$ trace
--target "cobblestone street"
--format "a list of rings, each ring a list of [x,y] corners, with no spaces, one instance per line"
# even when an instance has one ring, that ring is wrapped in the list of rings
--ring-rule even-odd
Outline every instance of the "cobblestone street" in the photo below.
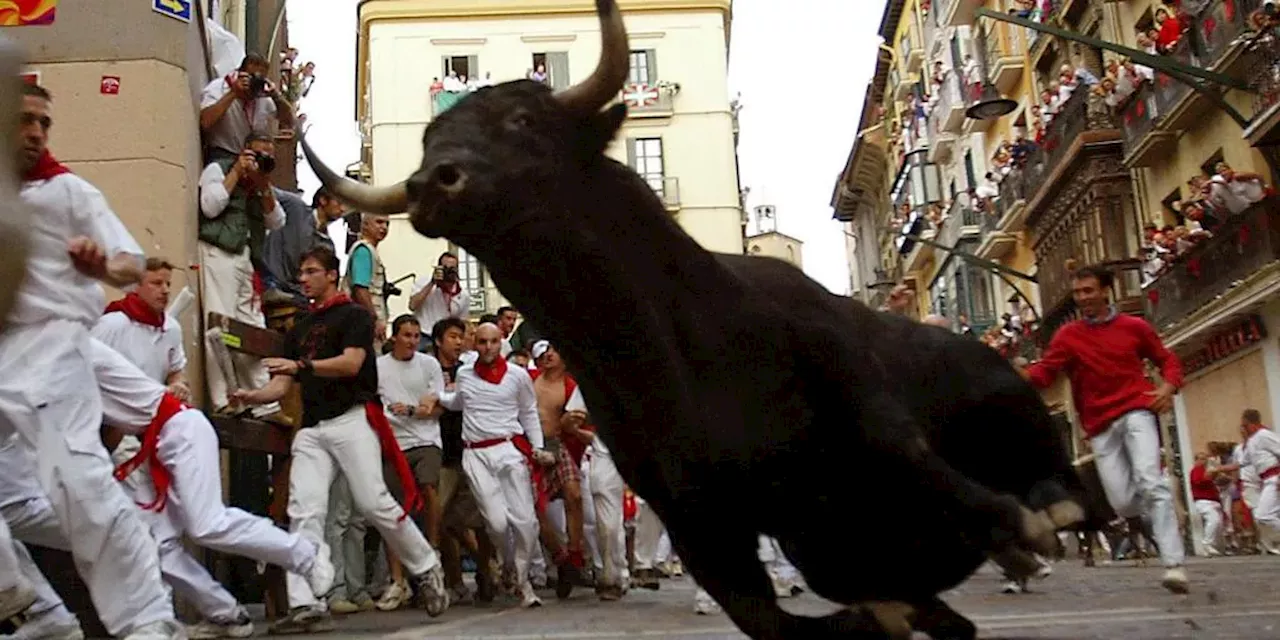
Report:
[[[1077,560],[1054,564],[1054,574],[1024,595],[1000,594],[1000,576],[986,569],[945,598],[979,625],[983,639],[1133,640],[1183,638],[1222,640],[1260,640],[1280,637],[1280,590],[1275,586],[1280,557],[1246,557],[1191,561],[1188,567],[1194,585],[1191,596],[1171,596],[1158,586],[1160,569],[1121,563],[1086,570]],[[419,612],[368,613],[340,618],[337,636],[365,640],[383,638],[396,640],[455,639],[529,640],[559,638],[582,640],[649,637],[676,640],[723,640],[744,638],[723,614],[699,617],[692,612],[693,586],[687,579],[665,580],[658,592],[635,590],[617,603],[600,603],[584,591],[567,602],[558,602],[551,595],[542,609],[529,611],[497,605],[486,609],[460,605],[433,622]],[[819,614],[832,606],[808,595],[788,601],[787,608],[797,613]]]

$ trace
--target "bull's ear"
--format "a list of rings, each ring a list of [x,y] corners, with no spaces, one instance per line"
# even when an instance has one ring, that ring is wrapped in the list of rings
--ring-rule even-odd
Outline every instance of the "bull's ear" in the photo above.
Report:
[[[593,115],[587,126],[590,145],[593,155],[602,153],[616,135],[627,115],[627,106],[621,102]]]

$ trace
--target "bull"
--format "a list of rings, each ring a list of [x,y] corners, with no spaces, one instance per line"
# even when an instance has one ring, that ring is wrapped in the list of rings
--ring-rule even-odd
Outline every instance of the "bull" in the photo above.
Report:
[[[541,83],[521,80],[481,89],[436,118],[424,131],[422,165],[404,183],[375,187],[344,179],[322,163],[302,137],[307,160],[329,191],[360,211],[408,213],[415,231],[431,238],[447,237],[483,262],[503,293],[560,348],[626,481],[661,517],[682,560],[738,627],[753,638],[908,638],[913,626],[938,638],[973,638],[975,627],[936,596],[970,576],[989,553],[1026,548],[1047,553],[1055,547],[1054,530],[1082,519],[1067,455],[1052,437],[1046,410],[1034,392],[989,348],[867,308],[830,292],[785,262],[705,251],[670,217],[649,185],[630,168],[603,155],[628,113],[614,101],[628,75],[629,42],[615,0],[595,0],[603,38],[598,67],[583,82],[555,93]],[[783,612],[757,555],[757,533],[775,537],[818,595],[848,606],[822,618]],[[899,525],[901,533],[843,526],[857,513]]]

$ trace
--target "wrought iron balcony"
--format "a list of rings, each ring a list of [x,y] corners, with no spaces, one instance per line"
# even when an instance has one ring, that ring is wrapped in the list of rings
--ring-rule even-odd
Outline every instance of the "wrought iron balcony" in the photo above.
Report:
[[[1208,67],[1220,67],[1224,61],[1223,57],[1234,48],[1233,45],[1242,44],[1240,37],[1249,31],[1248,17],[1262,5],[1261,0],[1214,0],[1191,22],[1195,40],[1197,57]]]
[[[1002,93],[1011,93],[1023,71],[1025,64],[1024,54],[1026,49],[1023,33],[1025,29],[1008,23],[988,21],[982,37],[985,41],[985,58],[989,79]]]
[[[1041,190],[1051,186],[1056,170],[1083,145],[1116,141],[1122,139],[1119,123],[1101,97],[1082,87],[1073,92],[1054,117],[1042,143],[1030,153],[1022,170],[1022,191],[1030,202],[1035,202]]]
[[[1209,238],[1182,255],[1145,289],[1149,316],[1157,329],[1163,331],[1183,320],[1196,311],[1219,298],[1257,272],[1280,259],[1280,198],[1270,198],[1254,205],[1240,214],[1232,217]]]
[[[1253,146],[1273,146],[1280,143],[1280,28],[1275,28],[1270,32],[1261,36],[1256,47],[1250,53],[1246,75],[1246,79],[1256,92],[1253,98],[1253,107],[1254,119],[1245,136]]]
[[[625,86],[620,93],[620,100],[628,106],[628,117],[637,118],[662,117],[668,117],[674,114],[674,98],[680,91],[680,84],[662,81],[653,85],[632,83]]]
[[[679,178],[668,176],[642,176],[662,201],[667,210],[671,212],[678,211],[681,207],[681,202],[679,184]]]

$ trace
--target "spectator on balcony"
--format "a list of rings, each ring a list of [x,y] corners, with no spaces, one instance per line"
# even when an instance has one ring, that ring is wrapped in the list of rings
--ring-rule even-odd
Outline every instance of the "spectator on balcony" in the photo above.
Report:
[[[445,92],[454,93],[460,93],[464,92],[466,88],[464,77],[460,78],[456,71],[451,69],[443,82],[443,88]]]
[[[299,52],[297,48],[290,47],[282,50],[280,54],[280,64],[281,84],[288,87],[292,80],[292,76],[294,69],[294,64]]]
[[[1255,203],[1265,198],[1270,190],[1265,184],[1261,175],[1254,173],[1236,172],[1226,162],[1218,162],[1215,166],[1215,175],[1210,179],[1214,184],[1215,198],[1220,194],[1223,205],[1233,214],[1239,214]]]
[[[1154,15],[1154,22],[1158,30],[1155,40],[1156,49],[1162,54],[1168,55],[1178,44],[1182,36],[1183,26],[1178,17],[1170,12],[1167,8],[1162,7],[1157,9]]]
[[[1037,3],[1036,0],[1014,0],[1014,7],[1010,9],[1010,13],[1017,17],[1030,20],[1035,12]]]
[[[198,236],[199,269],[203,309],[257,327],[265,327],[258,294],[262,285],[255,266],[262,264],[266,231],[280,229],[287,219],[270,182],[270,165],[274,163],[274,140],[268,136],[253,134],[242,145],[242,152],[235,157],[222,156],[207,165],[200,177]],[[231,404],[228,394],[229,388],[258,389],[268,382],[269,376],[258,360],[241,353],[232,356],[223,342],[221,328],[214,327],[205,335],[209,355],[206,359],[206,374],[214,413],[239,412]],[[271,403],[255,409],[256,416],[273,416],[280,410],[278,404]]]
[[[302,254],[317,245],[323,245],[334,251],[335,245],[329,233],[329,225],[345,216],[345,207],[324,188],[320,187],[313,196],[310,208],[303,205],[300,209],[292,203],[301,200],[291,194],[286,197],[278,190],[277,195],[285,212],[286,220],[283,228],[268,234],[264,249],[264,262],[276,291],[292,296],[297,303],[305,307],[307,302],[298,283],[298,271]]]
[[[1138,28],[1136,38],[1137,48],[1150,55],[1158,55],[1158,51],[1153,37],[1151,31],[1145,31]],[[1134,69],[1137,75],[1144,81],[1151,82],[1154,78],[1154,70],[1150,67],[1143,65],[1134,65]]]
[[[529,76],[530,79],[536,82],[546,83],[550,80],[544,64],[539,64],[533,72]]]
[[[973,189],[973,194],[976,198],[976,202],[982,203],[983,210],[989,212],[994,210],[993,201],[999,197],[999,189],[995,174],[991,172],[987,172],[978,186]]]
[[[477,88],[481,88],[493,86],[497,83],[491,78],[491,72],[485,72],[484,77],[476,81]]]
[[[291,129],[294,125],[293,109],[275,84],[267,80],[268,62],[261,54],[249,53],[243,60],[238,70],[223,78],[217,78],[204,87],[201,98],[200,129],[204,140],[206,164],[222,160],[234,160],[241,155],[245,141],[252,135],[271,137],[271,118],[277,118],[281,127]]]
[[[307,62],[294,76],[289,85],[289,99],[296,104],[296,102],[307,96],[315,80],[315,62]]]
[[[444,83],[437,77],[433,77],[431,84],[429,86],[429,96],[434,99],[440,92],[444,91]]]

